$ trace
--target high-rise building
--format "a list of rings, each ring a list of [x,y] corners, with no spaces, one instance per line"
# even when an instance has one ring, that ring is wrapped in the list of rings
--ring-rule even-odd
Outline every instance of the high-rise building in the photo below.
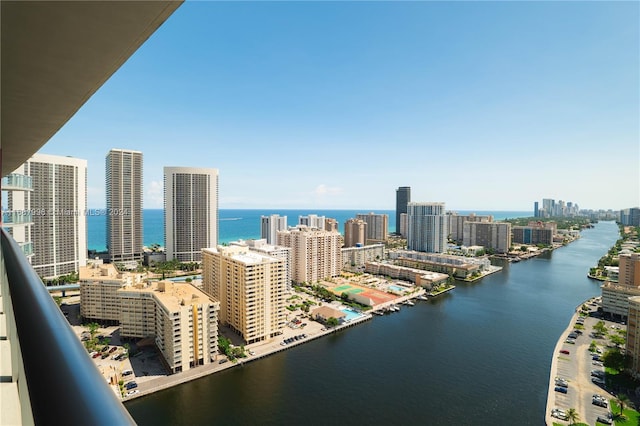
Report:
[[[218,245],[218,170],[207,168],[177,167],[164,167],[164,218],[166,259],[169,261],[174,259],[184,262],[197,262],[201,261],[202,248]]]
[[[493,216],[489,215],[477,215],[474,213],[467,215],[459,215],[455,212],[447,212],[448,224],[448,238],[459,244],[462,243],[464,236],[464,226],[465,222],[493,222]]]
[[[483,246],[485,249],[490,250],[503,254],[508,252],[511,246],[511,224],[499,222],[464,222],[463,242],[464,246]]]
[[[15,172],[30,177],[32,182],[32,191],[8,192],[8,202],[10,210],[29,212],[32,220],[31,226],[24,227],[24,241],[30,241],[33,254],[31,262],[36,272],[43,277],[50,278],[76,272],[87,263],[87,161],[75,158],[36,153]]]
[[[338,232],[319,230],[302,226],[278,232],[278,245],[292,248],[291,274],[293,283],[315,283],[322,279],[339,276],[342,266],[341,255],[342,237]]]
[[[121,149],[111,149],[106,158],[106,168],[107,246],[111,262],[141,261],[143,257],[143,218],[142,214],[143,194],[142,184],[143,180],[143,157],[141,152]]]
[[[277,232],[283,230],[287,230],[287,216],[280,216],[275,214],[268,216],[261,216],[261,238],[266,240],[267,243],[272,245],[276,244],[277,238]]]
[[[121,310],[120,318],[120,334],[124,337],[142,337],[153,336],[157,347],[172,373],[186,371],[196,366],[208,364],[214,361],[218,351],[218,319],[219,303],[210,299],[206,294],[190,284],[167,281],[160,281],[138,286],[127,286],[120,288],[117,292]]]
[[[292,291],[291,278],[291,248],[270,244],[264,239],[260,239],[258,240],[247,240],[246,243],[251,250],[281,260],[285,263],[285,282],[287,291]]]
[[[364,221],[367,225],[367,231],[366,240],[370,241],[370,243],[383,242],[387,240],[388,236],[388,214],[376,214],[372,212],[366,214],[357,214],[355,218]]]
[[[395,233],[401,235],[401,214],[408,213],[408,203],[411,202],[411,187],[399,187],[396,191],[396,214]]]
[[[326,218],[324,222],[325,222],[324,229],[327,231],[333,231],[338,232],[338,222],[336,219],[332,218]]]
[[[397,231],[396,230],[396,234],[400,234],[399,235],[404,238],[407,238],[408,230],[408,217],[407,213],[404,213],[400,214],[400,228],[399,232]]]
[[[536,201],[534,203],[534,217],[539,217],[539,203],[540,202]]]
[[[345,230],[344,235],[344,247],[364,246],[366,243],[367,227],[367,223],[359,219],[355,219],[351,218],[346,221],[344,226]]]
[[[409,250],[425,252],[442,253],[446,251],[447,247],[448,225],[448,220],[445,214],[445,203],[426,203],[408,202],[408,229],[407,246]]]
[[[629,302],[627,324],[626,349],[626,354],[630,356],[631,360],[631,372],[633,376],[637,378],[640,377],[640,296],[633,296],[628,298]]]
[[[633,226],[640,227],[640,208],[635,208],[621,209],[619,215],[620,215],[619,220],[622,225],[627,226]]]
[[[238,242],[229,245],[203,249],[203,290],[220,303],[219,319],[221,324],[227,325],[239,334],[248,344],[268,339],[280,334],[286,323],[285,294],[286,290],[286,274],[284,261],[250,250],[246,244]]]
[[[311,228],[315,228],[320,230],[324,230],[325,222],[325,216],[318,216],[314,214],[309,214],[311,215],[303,216],[304,215],[299,216],[299,225],[303,225]]]
[[[633,287],[640,287],[640,253],[631,253],[629,254],[621,254],[619,257],[619,269],[618,284],[621,285]]]

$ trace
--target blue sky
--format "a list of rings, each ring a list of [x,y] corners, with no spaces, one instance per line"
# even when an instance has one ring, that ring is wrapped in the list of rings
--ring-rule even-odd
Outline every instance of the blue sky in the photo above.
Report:
[[[144,153],[144,208],[162,208],[162,166],[210,167],[219,169],[220,208],[294,208],[395,209],[395,188],[411,185],[413,201],[445,201],[447,209],[484,210],[532,210],[533,202],[548,197],[577,203],[583,208],[626,208],[640,205],[640,5],[636,2],[238,2],[185,2],[40,151],[51,154],[70,155],[88,160],[89,207],[104,207],[104,157],[111,148],[137,149]]]

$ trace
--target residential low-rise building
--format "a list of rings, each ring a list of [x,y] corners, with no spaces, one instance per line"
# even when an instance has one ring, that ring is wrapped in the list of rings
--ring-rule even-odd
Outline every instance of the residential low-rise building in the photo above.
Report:
[[[628,315],[629,305],[629,297],[640,296],[640,288],[636,287],[621,285],[617,283],[609,282],[605,282],[602,287],[602,308],[603,312],[623,318]]]
[[[80,267],[79,274],[80,300],[80,314],[83,319],[89,321],[94,321],[104,324],[118,325],[120,321],[120,302],[117,296],[117,291],[124,286],[138,284],[142,283],[143,275],[118,271],[114,264],[102,264],[102,262],[90,261],[88,266]]]
[[[385,259],[385,248],[384,244],[374,244],[360,247],[344,247],[341,249],[343,266],[343,270],[354,272],[361,272],[365,267],[365,263],[371,261],[380,261]]]
[[[423,270],[423,269],[401,266],[388,263],[378,262],[367,262],[365,265],[365,272],[376,275],[382,275],[401,280],[408,281],[417,285],[430,289],[440,284],[446,283],[449,277],[447,274]]]

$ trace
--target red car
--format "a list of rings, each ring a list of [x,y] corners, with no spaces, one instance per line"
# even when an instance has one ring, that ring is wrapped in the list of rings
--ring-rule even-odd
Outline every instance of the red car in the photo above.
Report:
[[[561,355],[562,354],[566,354],[569,355],[570,353],[570,351],[563,349],[564,350],[560,350]]]

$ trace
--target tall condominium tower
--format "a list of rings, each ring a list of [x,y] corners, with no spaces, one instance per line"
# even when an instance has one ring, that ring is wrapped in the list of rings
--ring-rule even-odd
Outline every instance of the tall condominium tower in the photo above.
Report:
[[[302,226],[278,232],[278,246],[291,247],[291,278],[294,283],[315,283],[324,278],[335,277],[339,275],[342,267],[341,252],[342,239],[339,232],[319,230]]]
[[[363,246],[366,244],[366,238],[368,227],[366,222],[360,219],[352,219],[354,218],[346,220],[344,227],[344,247],[348,247]]]
[[[402,213],[408,213],[408,203],[411,202],[411,187],[399,187],[396,191],[396,213],[395,234],[401,234],[401,221],[400,217]]]
[[[314,214],[312,214],[305,216],[299,216],[299,225],[303,225],[312,228],[316,228],[320,230],[324,230],[325,224],[325,216],[318,216]]]
[[[448,220],[445,214],[445,207],[444,203],[422,203],[410,202],[408,205],[408,229],[407,246],[409,250],[413,250],[425,252],[444,253],[447,247]]]
[[[8,201],[10,210],[22,210],[29,213],[33,223],[22,232],[27,232],[26,241],[31,241],[33,254],[31,261],[36,272],[42,277],[50,278],[78,271],[87,263],[87,224],[86,220],[87,200],[87,161],[75,158],[42,154],[35,154],[15,172],[31,178],[33,191],[9,192]]]
[[[106,184],[107,246],[111,262],[137,261],[142,260],[143,254],[142,178],[143,170],[143,160],[141,152],[121,149],[111,149],[106,158]]]
[[[239,334],[248,344],[263,341],[280,334],[286,323],[285,299],[286,279],[285,261],[250,250],[247,245],[239,242],[228,245],[203,249],[203,291],[220,302],[219,320],[221,324],[228,325]]]
[[[277,240],[277,231],[287,230],[287,216],[280,216],[275,214],[268,216],[261,216],[261,238],[266,240],[267,244],[275,245]]]
[[[388,215],[384,214],[376,214],[372,212],[367,214],[357,214],[356,218],[364,221],[367,225],[367,231],[366,240],[372,240],[372,242],[377,242],[386,241],[388,236]]]
[[[202,248],[216,246],[218,241],[218,170],[207,168],[177,167],[164,167],[164,212],[165,248],[167,261],[175,259],[184,262],[199,262],[202,258]]]

